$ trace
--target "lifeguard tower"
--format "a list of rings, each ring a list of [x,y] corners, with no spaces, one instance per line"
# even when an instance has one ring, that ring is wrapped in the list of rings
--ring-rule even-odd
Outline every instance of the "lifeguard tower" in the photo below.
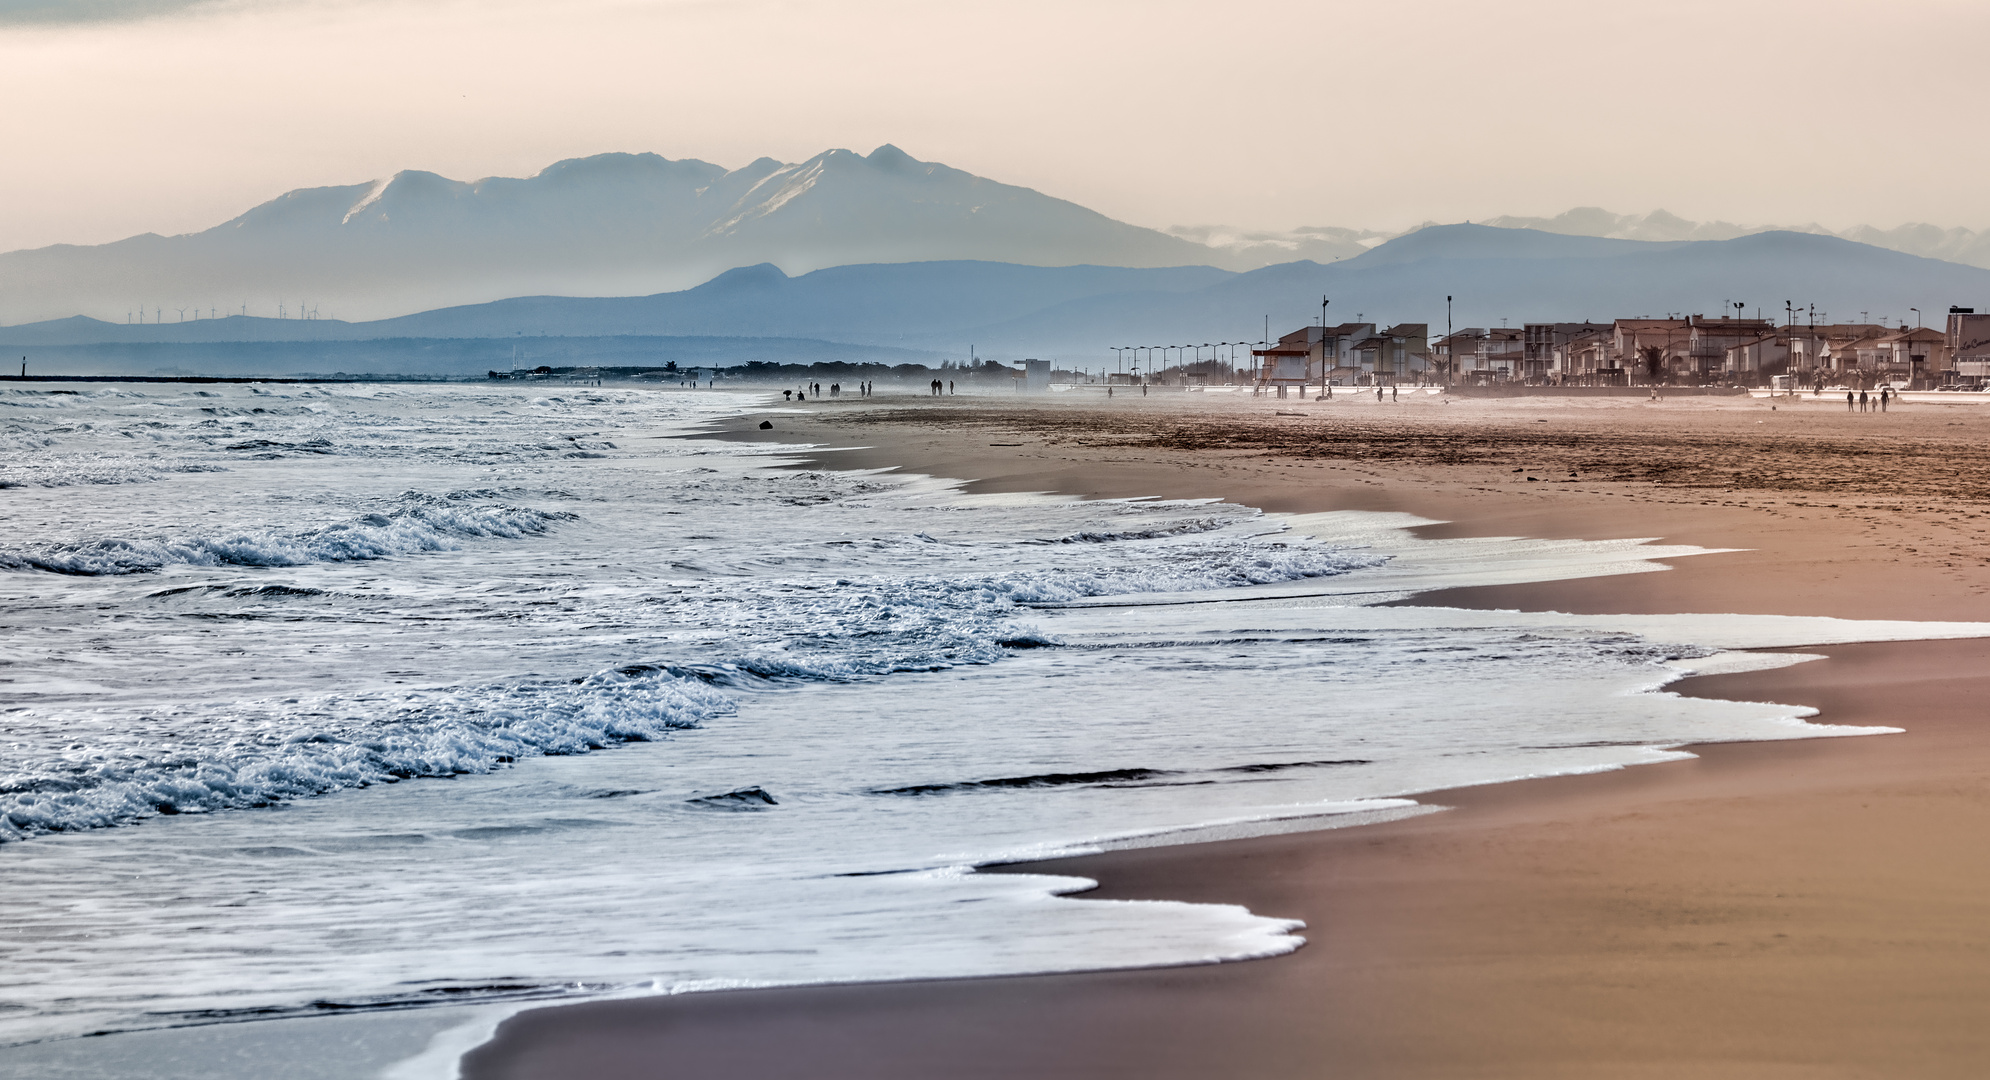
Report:
[[[1287,398],[1288,387],[1298,387],[1302,393],[1309,380],[1312,358],[1316,350],[1302,345],[1281,344],[1263,349],[1254,349],[1251,354],[1257,371],[1255,390],[1259,392],[1275,387],[1278,398]]]

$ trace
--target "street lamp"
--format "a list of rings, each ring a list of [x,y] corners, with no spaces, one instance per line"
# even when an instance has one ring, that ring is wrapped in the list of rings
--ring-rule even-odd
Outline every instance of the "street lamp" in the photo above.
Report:
[[[1786,317],[1785,370],[1790,380],[1790,394],[1794,397],[1796,385],[1796,377],[1794,369],[1794,353],[1793,342],[1794,334],[1793,305],[1791,301],[1786,300]]]
[[[1451,372],[1460,365],[1457,356],[1460,344],[1451,339],[1451,296],[1445,296],[1445,386],[1451,386]]]

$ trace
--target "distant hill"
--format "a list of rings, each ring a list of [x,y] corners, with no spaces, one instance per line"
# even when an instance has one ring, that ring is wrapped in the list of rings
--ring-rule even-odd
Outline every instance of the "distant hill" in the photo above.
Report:
[[[1831,236],[1909,254],[1990,268],[1990,233],[1955,227],[1946,228],[1924,223],[1912,223],[1884,230],[1867,224],[1835,231],[1816,224],[1800,226],[1744,226],[1722,221],[1702,222],[1688,220],[1660,209],[1643,215],[1613,213],[1599,208],[1584,206],[1550,218],[1503,216],[1483,222],[1498,227],[1531,229],[1562,234],[1651,241],[1723,240],[1770,232],[1800,232]]]
[[[560,162],[532,177],[458,181],[410,170],[373,183],[295,190],[203,232],[169,237],[147,234],[100,246],[59,246],[0,254],[0,323],[85,315],[117,322],[142,306],[149,320],[183,321],[187,313],[271,315],[307,310],[348,319],[369,319],[518,295],[628,296],[689,287],[735,268],[768,262],[794,274],[837,265],[967,259],[1047,266],[1086,264],[1138,267],[1189,265],[1210,261],[1212,249],[1186,239],[1126,224],[1061,199],[913,158],[889,144],[866,155],[833,149],[795,165],[764,158],[734,171],[697,160],[672,161],[653,154],[608,154]]]
[[[754,338],[761,353],[822,350],[829,344],[879,351],[879,358],[965,358],[969,348],[996,360],[1038,356],[1097,366],[1110,360],[1113,346],[1253,341],[1317,320],[1324,295],[1333,321],[1422,322],[1441,333],[1449,294],[1456,327],[1687,313],[1720,315],[1724,305],[1742,302],[1747,315],[1780,319],[1784,301],[1816,306],[1821,321],[1913,321],[1915,306],[1937,327],[1950,303],[1990,310],[1990,271],[1912,256],[1826,236],[1781,231],[1719,241],[1639,242],[1470,225],[1429,227],[1336,263],[1293,262],[1240,273],[1209,268],[1038,267],[971,261],[845,266],[792,277],[769,264],[729,272],[693,289],[640,297],[583,298],[529,297],[437,310],[367,323],[236,318],[142,327],[73,319],[0,329],[0,354],[116,343],[137,364],[148,342],[173,345],[183,367],[203,354],[250,356],[220,343],[272,344],[251,354],[277,364],[289,355],[280,343],[484,341],[454,354],[436,345],[397,345],[426,351],[439,371],[460,356],[464,371],[503,365],[514,348],[586,363],[591,351],[629,356],[629,341],[672,338],[670,357],[684,363],[730,363],[745,355],[722,341]]]
[[[1267,315],[1274,334],[1319,319],[1321,296],[1331,297],[1330,319],[1426,323],[1441,334],[1450,295],[1455,327],[1517,325],[1530,321],[1597,320],[1681,312],[1720,316],[1726,303],[1744,302],[1746,314],[1781,320],[1786,299],[1803,311],[1813,303],[1822,319],[1914,321],[1917,306],[1928,325],[1940,326],[1950,303],[1990,310],[1990,270],[1907,255],[1832,237],[1788,232],[1756,234],[1723,241],[1663,243],[1610,240],[1472,225],[1430,227],[1382,245],[1361,256],[1329,264],[1291,263],[1242,273],[1194,293],[1173,296],[1131,295],[1074,302],[1002,324],[974,327],[968,332],[991,349],[1028,341],[1086,346],[1198,342],[1261,336]]]
[[[927,302],[965,278],[948,270],[936,283],[911,270],[892,279],[899,305],[885,298],[883,264],[1007,264],[1027,268],[1189,268],[1204,275],[1305,263],[1361,268],[1424,260],[1438,244],[1448,259],[1571,258],[1632,251],[1619,245],[1722,241],[1780,231],[1831,235],[1818,225],[1782,230],[1581,208],[1550,218],[1497,218],[1487,234],[1429,225],[1400,233],[1321,226],[1266,233],[1215,227],[1141,228],[1036,191],[923,161],[887,144],[866,155],[834,149],[795,164],[764,158],[738,169],[650,154],[604,154],[558,162],[531,177],[461,181],[410,170],[366,183],[294,190],[211,229],[179,236],[142,235],[99,246],[63,245],[0,254],[0,325],[87,316],[100,322],[165,327],[242,319],[225,331],[202,327],[194,334],[306,336],[307,330],[258,328],[258,322],[370,321],[504,301],[503,309],[451,314],[474,329],[495,318],[525,333],[606,333],[574,322],[581,318],[690,319],[705,333],[732,334],[740,318],[811,328],[835,323],[807,312],[727,315],[720,291],[748,298],[769,269],[810,282],[800,293],[826,299],[838,288],[863,293],[865,307],[844,322],[891,314],[897,333],[951,333],[1022,316],[1016,305],[1081,299],[1093,295],[1085,277],[997,276],[991,285],[1004,295],[977,310],[930,311]],[[1861,227],[1837,235],[1871,246],[1990,268],[1990,234],[1916,224],[1888,230]],[[521,297],[638,297],[652,302],[630,309],[506,300]],[[682,301],[656,300],[709,282],[725,286]],[[829,268],[866,268],[855,277],[815,278]],[[1555,238],[1595,241],[1581,248],[1555,244]]]

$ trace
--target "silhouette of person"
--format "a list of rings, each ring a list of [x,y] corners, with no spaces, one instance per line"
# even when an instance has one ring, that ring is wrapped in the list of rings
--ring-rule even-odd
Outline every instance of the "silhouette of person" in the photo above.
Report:
[[[1856,398],[1854,392],[1848,390],[1846,397],[1848,411],[1854,411]]]
[[[1859,412],[1865,412],[1870,411],[1868,395],[1866,391],[1862,389],[1858,393]]]
[[[1890,396],[1890,387],[1882,387],[1879,396],[1879,403],[1880,411],[1887,412]]]

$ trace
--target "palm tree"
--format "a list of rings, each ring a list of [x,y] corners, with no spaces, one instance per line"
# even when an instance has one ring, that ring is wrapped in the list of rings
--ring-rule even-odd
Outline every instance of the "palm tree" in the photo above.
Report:
[[[1664,369],[1666,349],[1657,345],[1644,345],[1637,350],[1644,362],[1647,374],[1648,383],[1655,385],[1660,382]]]

